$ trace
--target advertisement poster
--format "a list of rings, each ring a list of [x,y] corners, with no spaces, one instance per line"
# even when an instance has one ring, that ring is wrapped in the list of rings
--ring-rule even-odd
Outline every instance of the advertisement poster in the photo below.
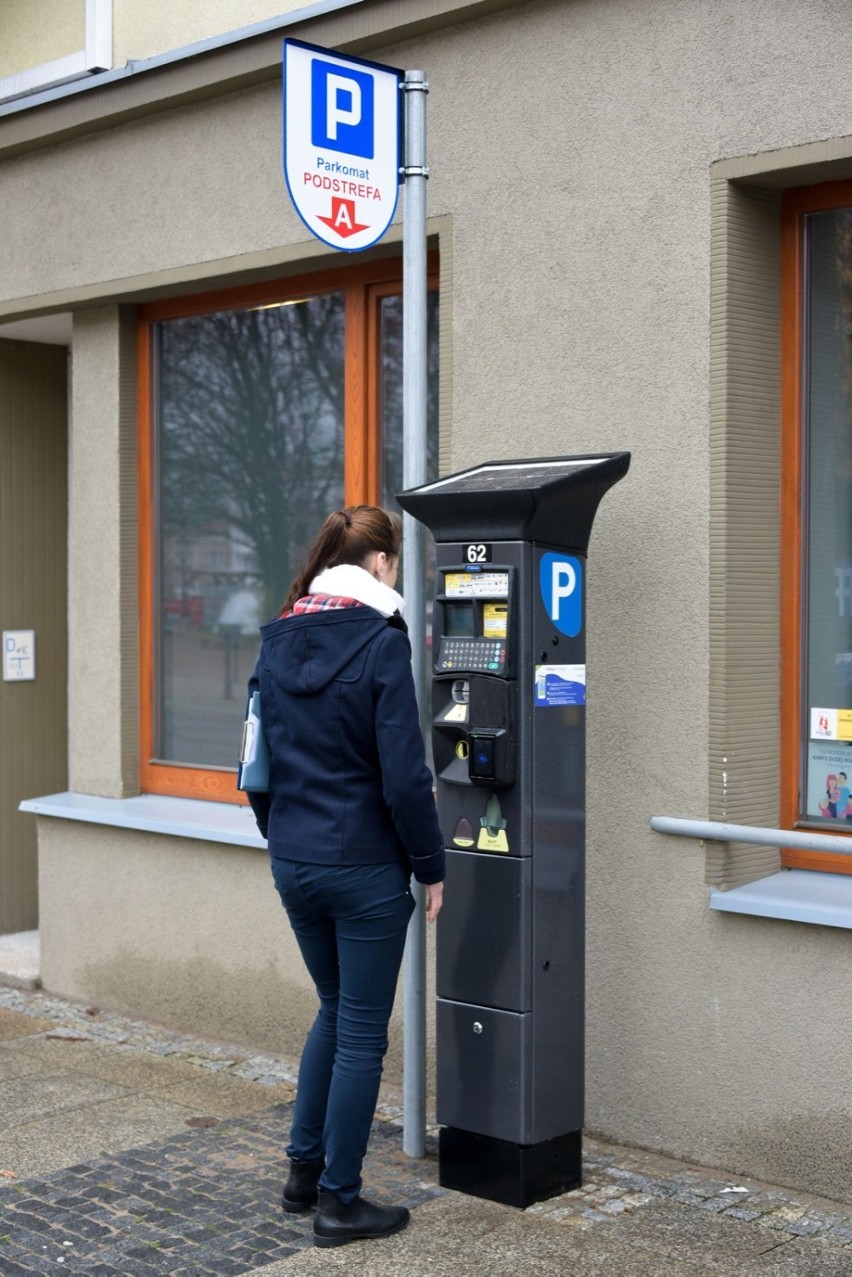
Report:
[[[806,815],[813,817],[848,822],[852,829],[852,746],[852,742],[810,740],[808,748],[807,794]]]

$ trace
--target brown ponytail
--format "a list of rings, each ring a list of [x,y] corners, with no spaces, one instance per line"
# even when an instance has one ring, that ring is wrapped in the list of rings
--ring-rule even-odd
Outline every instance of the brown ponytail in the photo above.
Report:
[[[325,569],[342,564],[362,565],[372,552],[383,552],[391,559],[398,557],[401,548],[402,532],[401,518],[396,514],[373,506],[361,505],[332,512],[326,519],[308,550],[305,566],[294,579],[282,609],[282,614],[291,610],[296,601],[307,594],[311,581]]]

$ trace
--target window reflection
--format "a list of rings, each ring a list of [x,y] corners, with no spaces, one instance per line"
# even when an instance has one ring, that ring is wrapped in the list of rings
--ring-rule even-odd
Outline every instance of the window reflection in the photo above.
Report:
[[[156,493],[154,708],[153,757],[159,762],[209,770],[233,770],[245,688],[259,645],[258,626],[276,614],[305,549],[325,514],[344,503],[344,293],[334,292],[285,303],[161,321],[154,325]],[[382,502],[392,509],[402,484],[402,302],[399,295],[379,299],[379,362]],[[438,297],[432,292],[428,304],[428,474],[433,479],[438,471]],[[347,446],[363,447],[361,434]]]
[[[403,351],[402,296],[396,295],[382,298],[380,304],[380,333],[381,389],[380,410],[382,438],[382,505],[402,513],[395,497],[403,488]],[[439,293],[431,290],[427,295],[427,466],[426,483],[439,478],[439,342],[438,337]],[[424,528],[424,584],[426,615],[426,634],[423,656],[423,687],[428,687],[431,674],[431,618],[436,568],[435,544],[431,532]],[[421,706],[428,760],[431,766],[431,733],[426,726],[428,718],[426,704]],[[404,592],[404,580],[400,577],[397,588]]]
[[[852,825],[852,508],[852,209],[844,209],[812,215],[809,220],[808,340],[807,347],[807,546],[806,554],[807,652],[806,732],[808,740],[805,810],[807,817]]]
[[[395,295],[382,298],[380,303],[381,387],[381,426],[383,446],[382,461],[382,505],[400,511],[394,495],[403,490],[403,352],[402,297]],[[439,312],[439,293],[431,290],[427,295],[427,482],[438,478],[439,446],[438,416],[439,370],[438,320]]]
[[[234,725],[258,648],[258,626],[275,614],[297,567],[299,553],[315,532],[318,517],[343,501],[344,309],[342,294],[334,293],[276,306],[190,317],[157,325],[159,522],[158,710],[155,726],[155,752],[161,760],[204,767],[234,767]]]

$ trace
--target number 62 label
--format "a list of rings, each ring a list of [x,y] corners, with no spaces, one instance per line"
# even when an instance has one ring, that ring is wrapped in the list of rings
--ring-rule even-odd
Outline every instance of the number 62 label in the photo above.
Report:
[[[470,564],[476,564],[490,562],[492,561],[492,547],[490,544],[478,543],[475,543],[465,546],[464,557],[466,562]]]

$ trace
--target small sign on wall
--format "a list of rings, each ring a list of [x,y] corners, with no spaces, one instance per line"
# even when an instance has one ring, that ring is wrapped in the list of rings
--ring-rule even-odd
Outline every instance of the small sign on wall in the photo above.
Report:
[[[3,631],[2,636],[3,658],[3,681],[35,680],[35,635],[33,630],[18,630],[16,631]]]

